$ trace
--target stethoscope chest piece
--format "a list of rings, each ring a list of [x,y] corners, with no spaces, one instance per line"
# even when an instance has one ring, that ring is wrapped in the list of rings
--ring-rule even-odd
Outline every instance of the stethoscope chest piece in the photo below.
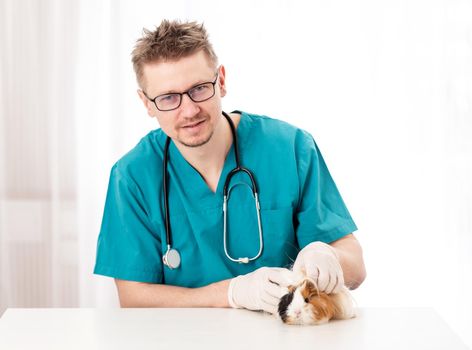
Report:
[[[168,247],[168,248],[162,259],[163,259],[163,263],[171,269],[175,269],[179,267],[181,262],[181,258],[179,252],[175,249]]]

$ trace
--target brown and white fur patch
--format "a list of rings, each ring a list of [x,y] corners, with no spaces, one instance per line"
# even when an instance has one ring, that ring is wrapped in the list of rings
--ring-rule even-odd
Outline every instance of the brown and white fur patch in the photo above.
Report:
[[[309,278],[304,278],[298,285],[288,287],[289,293],[282,297],[278,307],[278,311],[281,318],[284,323],[294,325],[317,325],[325,323],[332,319],[347,319],[355,317],[353,300],[346,286],[339,293],[327,294],[323,292],[319,292],[314,281]]]

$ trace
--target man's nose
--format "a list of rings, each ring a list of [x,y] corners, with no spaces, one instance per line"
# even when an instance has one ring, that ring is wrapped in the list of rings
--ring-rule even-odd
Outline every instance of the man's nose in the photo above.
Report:
[[[197,103],[192,100],[187,94],[182,95],[182,99],[180,108],[182,117],[187,118],[191,118],[193,117],[200,112],[200,109]]]

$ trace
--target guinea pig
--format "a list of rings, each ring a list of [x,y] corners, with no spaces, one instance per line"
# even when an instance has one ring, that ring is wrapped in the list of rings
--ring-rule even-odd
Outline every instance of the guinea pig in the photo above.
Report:
[[[288,293],[282,297],[278,306],[278,312],[283,322],[287,324],[296,325],[317,325],[325,323],[332,319],[347,319],[355,317],[354,306],[353,300],[347,288],[345,286],[339,293],[327,294],[323,292],[319,292],[314,281],[309,278],[304,278],[298,285],[288,286]]]

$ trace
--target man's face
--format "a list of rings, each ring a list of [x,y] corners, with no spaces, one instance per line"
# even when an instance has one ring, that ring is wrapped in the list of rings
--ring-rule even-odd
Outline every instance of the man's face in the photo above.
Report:
[[[181,93],[203,83],[215,81],[217,72],[218,76],[215,86],[215,95],[206,101],[199,102],[192,101],[187,94],[183,95],[181,103],[177,109],[169,111],[161,111],[157,109],[154,103],[147,98],[142,91],[138,92],[145,105],[149,115],[157,118],[162,130],[176,142],[189,147],[196,147],[206,144],[211,138],[217,124],[221,118],[221,99],[225,94],[225,72],[222,66],[218,69],[212,66],[209,60],[202,50],[192,55],[173,61],[151,63],[144,65],[143,74],[143,84],[144,90],[148,97],[152,99],[163,94],[174,93]]]

